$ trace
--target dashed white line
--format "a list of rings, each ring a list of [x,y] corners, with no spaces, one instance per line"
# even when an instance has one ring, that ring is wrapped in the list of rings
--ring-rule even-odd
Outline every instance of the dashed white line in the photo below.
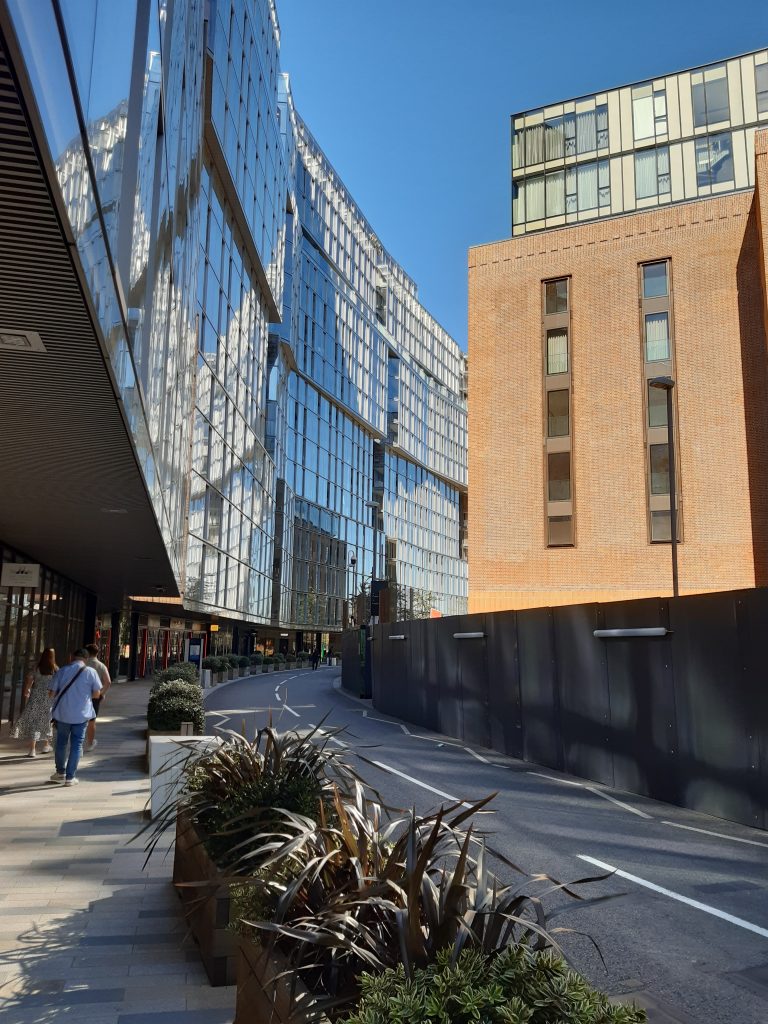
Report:
[[[690,898],[615,867],[599,860],[586,855],[577,855],[579,859],[599,868],[613,873],[618,877],[625,879],[660,894],[704,912],[768,939],[768,930],[743,919],[696,900]]]
[[[592,794],[602,798],[627,811],[648,820],[654,820],[653,816],[629,804],[619,800],[599,788],[575,781],[554,777],[540,772],[528,771],[527,774],[543,778],[566,785],[581,789]]]
[[[660,823],[673,827],[718,838],[741,843],[760,847],[768,849],[768,844],[754,840],[720,833],[708,830],[669,821],[663,821]]]
[[[455,796],[430,785],[380,761],[372,761],[372,763],[384,771],[396,775],[417,786],[451,801],[464,803]]]

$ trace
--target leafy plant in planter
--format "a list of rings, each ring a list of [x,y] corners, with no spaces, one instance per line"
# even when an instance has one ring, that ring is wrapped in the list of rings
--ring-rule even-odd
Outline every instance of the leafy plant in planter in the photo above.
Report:
[[[329,747],[335,730],[279,733],[269,726],[259,730],[253,742],[234,732],[225,732],[225,742],[211,752],[190,754],[185,764],[186,781],[180,803],[187,816],[198,828],[210,856],[223,871],[240,876],[255,871],[260,861],[294,834],[297,822],[299,831],[311,830],[322,803],[329,806],[342,794],[350,794],[363,783],[355,770],[338,751]],[[175,823],[178,803],[175,798],[164,808],[153,829],[148,847],[149,853],[164,831]],[[265,836],[271,837],[268,851],[261,849]]]
[[[170,684],[150,697],[147,713],[147,722],[149,730],[170,733],[180,732],[183,722],[192,722],[195,734],[203,734],[205,726],[205,715],[201,696],[196,698],[177,692],[167,692]]]
[[[239,656],[230,653],[224,657],[228,667],[233,669],[239,667]]]
[[[250,664],[254,666],[261,666],[263,659],[263,655],[257,652],[250,656]]]
[[[154,684],[166,681],[182,679],[192,683],[197,683],[199,678],[199,673],[196,665],[189,662],[180,662],[154,674]]]
[[[239,668],[246,668],[250,665],[250,660],[248,656],[244,655],[240,655],[237,659]]]
[[[378,975],[366,974],[361,978],[361,998],[355,1013],[345,1019],[346,1024],[431,1024],[436,1021],[457,1024],[619,1024],[643,1024],[647,1019],[644,1011],[625,1006],[615,1006],[550,951],[535,954],[522,944],[507,947],[496,955],[464,949],[455,962],[449,949],[441,951],[433,964],[417,969],[409,979],[402,965]]]
[[[359,977],[365,970],[379,973],[402,965],[407,978],[435,963],[444,951],[456,962],[464,949],[474,949],[490,957],[511,946],[529,947],[533,953],[557,946],[556,935],[564,929],[550,928],[544,903],[547,896],[561,892],[581,901],[573,886],[599,879],[588,878],[566,885],[544,874],[530,876],[502,857],[503,864],[521,876],[521,883],[505,885],[488,870],[486,845],[464,823],[486,807],[492,796],[471,805],[455,804],[422,817],[412,814],[384,825],[380,808],[357,789],[353,801],[335,794],[332,816],[316,825],[286,814],[281,832],[261,840],[251,853],[261,866],[265,890],[273,896],[275,911],[269,920],[246,921],[270,948],[280,953],[313,994],[317,1011],[350,1007],[359,1000]]]

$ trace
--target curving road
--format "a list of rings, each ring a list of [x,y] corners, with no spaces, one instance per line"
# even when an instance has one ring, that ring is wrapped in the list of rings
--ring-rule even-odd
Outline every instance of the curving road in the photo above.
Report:
[[[622,997],[628,994],[648,1010],[651,1024],[768,1024],[768,833],[584,782],[483,749],[471,748],[380,714],[366,701],[354,700],[339,689],[339,669],[322,668],[315,671],[272,673],[224,684],[207,696],[208,732],[227,727],[250,734],[270,716],[277,728],[304,728],[320,722],[347,730],[338,741],[369,760],[361,772],[389,803],[424,811],[448,799],[472,800],[497,791],[494,816],[482,820],[494,846],[522,868],[568,881],[616,868],[613,878],[589,887],[591,894],[622,893],[621,898],[599,906],[565,913],[556,923],[590,934],[598,944],[606,967],[587,939],[571,935],[564,943],[576,966],[601,988]]]

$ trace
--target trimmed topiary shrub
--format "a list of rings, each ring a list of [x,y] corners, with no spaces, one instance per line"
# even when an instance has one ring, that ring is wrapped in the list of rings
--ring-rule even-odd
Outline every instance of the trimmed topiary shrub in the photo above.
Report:
[[[168,667],[167,669],[156,672],[152,680],[156,683],[171,680],[183,679],[187,681],[197,683],[199,674],[196,666],[189,662],[181,662]]]
[[[250,656],[250,664],[260,666],[262,665],[263,657],[262,653],[256,652]]]
[[[224,656],[223,660],[227,662],[227,667],[233,669],[239,667],[238,662],[238,656],[230,653],[230,654]]]
[[[160,693],[172,693],[188,697],[194,699],[201,697],[201,688],[198,682],[190,682],[185,679],[180,678],[155,682],[150,691],[150,699]]]
[[[202,691],[198,685],[193,685],[183,680],[173,680],[161,684],[151,692],[147,710],[147,726],[151,731],[172,733],[179,732],[183,722],[192,722],[195,734],[203,734],[205,726],[205,718]]]
[[[402,965],[378,975],[364,974],[361,979],[362,994],[356,1012],[346,1019],[346,1024],[430,1024],[435,1021],[449,1021],[453,1024],[621,1024],[642,1024],[648,1020],[644,1011],[631,1007],[610,1004],[606,996],[595,989],[550,951],[536,953],[519,943],[490,956],[476,950],[464,949],[454,967],[451,962],[453,950],[445,950],[438,954],[437,962],[424,968],[417,968],[409,981]]]
[[[238,667],[243,668],[248,667],[250,663],[249,657],[241,654],[238,658]]]
[[[285,655],[281,652],[277,652],[274,656],[274,664],[284,664],[286,660]]]

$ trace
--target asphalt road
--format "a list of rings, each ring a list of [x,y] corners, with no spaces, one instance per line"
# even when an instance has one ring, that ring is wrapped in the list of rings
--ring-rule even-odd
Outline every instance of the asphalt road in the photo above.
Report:
[[[573,935],[562,940],[573,962],[593,983],[613,994],[628,993],[648,1010],[652,1024],[768,1024],[768,833],[595,785],[489,751],[463,745],[379,714],[368,701],[355,700],[339,689],[339,668],[272,674],[225,684],[207,696],[208,731],[227,727],[250,734],[270,716],[276,728],[305,727],[325,719],[325,725],[347,729],[340,740],[379,766],[364,765],[360,772],[393,805],[427,811],[447,799],[474,800],[496,791],[495,814],[482,819],[492,845],[529,873],[545,872],[564,881],[602,873],[601,864],[625,873],[589,887],[591,894],[623,893],[620,899],[566,913],[556,923],[589,934],[599,946],[606,967],[587,939]]]

